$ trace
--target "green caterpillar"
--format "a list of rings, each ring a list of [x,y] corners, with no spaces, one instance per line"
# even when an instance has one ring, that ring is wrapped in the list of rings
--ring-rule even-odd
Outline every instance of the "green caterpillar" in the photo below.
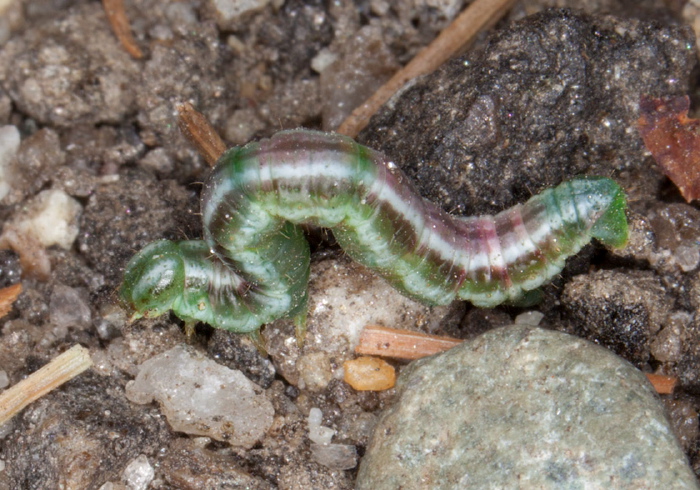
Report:
[[[187,322],[200,321],[235,332],[256,332],[262,325],[282,317],[305,317],[309,268],[309,247],[298,225],[307,224],[330,228],[345,252],[355,260],[378,272],[403,294],[428,304],[447,304],[458,298],[483,307],[492,307],[509,300],[518,300],[561,271],[566,258],[576,253],[593,238],[617,248],[627,241],[626,200],[623,190],[611,179],[599,177],[576,178],[494,216],[456,218],[420,197],[397,166],[382,155],[341,135],[305,130],[280,131],[272,138],[229,150],[220,159],[204,187],[202,202],[204,241],[157,241],[147,246],[128,263],[120,295],[137,316],[155,317],[170,310]]]

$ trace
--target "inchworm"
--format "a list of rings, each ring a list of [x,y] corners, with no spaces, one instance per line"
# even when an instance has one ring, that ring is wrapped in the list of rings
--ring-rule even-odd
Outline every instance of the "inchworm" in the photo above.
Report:
[[[617,248],[627,241],[626,200],[623,190],[609,177],[581,177],[564,183],[494,216],[454,217],[422,198],[395,164],[381,154],[340,135],[304,130],[282,131],[271,138],[227,151],[220,159],[204,187],[202,202],[204,240],[175,242],[162,240],[148,245],[129,262],[120,294],[137,316],[157,316],[170,310],[187,322],[200,321],[235,332],[256,332],[261,325],[282,317],[305,315],[310,257],[308,244],[298,225],[309,224],[330,228],[347,255],[377,272],[407,296],[432,305],[447,304],[458,298],[482,307],[492,307],[536,289],[562,270],[566,258],[576,253],[593,238]]]

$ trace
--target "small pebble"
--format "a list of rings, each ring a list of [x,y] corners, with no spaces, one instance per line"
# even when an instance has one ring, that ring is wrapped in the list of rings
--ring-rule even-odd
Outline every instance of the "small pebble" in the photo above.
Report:
[[[149,462],[147,457],[142,454],[129,462],[121,478],[130,490],[145,490],[153,479],[155,475],[155,471],[153,467]]]
[[[54,288],[51,295],[49,308],[50,320],[53,325],[58,328],[77,327],[86,327],[90,325],[92,316],[90,308],[88,304],[87,293],[58,283]]]
[[[235,446],[250,448],[263,437],[273,422],[274,408],[261,389],[249,380],[239,371],[227,368],[197,353],[192,353],[183,346],[178,346],[143,363],[135,380],[126,385],[126,397],[134,403],[145,404],[157,399],[168,421],[174,430],[190,434],[206,436]]]
[[[322,445],[313,443],[311,446],[311,451],[313,459],[320,464],[329,468],[337,470],[346,470],[354,468],[357,464],[357,451],[355,445],[333,444]]]
[[[315,461],[329,468],[337,470],[345,470],[354,468],[357,464],[357,452],[354,445],[334,444],[331,443],[332,438],[335,434],[335,430],[321,425],[323,415],[321,409],[314,407],[310,409],[307,420],[309,432],[309,438],[312,442],[310,447],[312,456]]]
[[[0,127],[0,200],[4,198],[9,192],[12,185],[10,167],[20,147],[20,135],[19,130],[14,126],[9,125]]]
[[[166,174],[171,173],[174,167],[172,156],[171,158],[165,149],[161,148],[157,148],[148,152],[139,162],[139,164],[154,171]]]
[[[666,362],[678,362],[682,357],[684,340],[687,338],[686,331],[688,326],[692,324],[693,315],[687,312],[681,311],[676,311],[669,316],[664,323],[664,327],[655,337],[650,346],[650,352],[657,361]]]
[[[528,325],[537,326],[541,322],[544,317],[544,314],[538,311],[528,311],[518,315],[514,320],[514,323],[520,325]]]
[[[328,385],[333,378],[333,370],[332,372],[329,356],[324,352],[312,352],[301,356],[297,362],[297,367],[299,374],[299,387],[303,389],[307,389],[311,391],[321,391]]]
[[[5,228],[9,227],[19,234],[37,242],[45,248],[56,245],[66,250],[70,249],[78,233],[78,220],[82,210],[80,203],[61,190],[47,190],[41,192],[27,203]]]
[[[121,483],[109,482],[104,483],[99,489],[100,490],[130,490],[127,486]]]
[[[688,272],[694,270],[700,262],[700,247],[694,243],[690,245],[682,245],[675,249],[675,255],[676,261],[683,272]]]
[[[256,110],[249,108],[235,110],[232,115],[227,119],[225,129],[224,128],[226,140],[235,145],[242,145],[248,142],[254,137],[255,133],[265,128],[265,123],[259,117]]]
[[[335,430],[321,425],[323,415],[321,409],[314,407],[310,409],[307,421],[309,432],[309,439],[314,443],[323,445],[324,444],[329,444],[332,440],[332,438],[335,434]]]
[[[395,385],[396,379],[395,368],[385,361],[379,358],[369,357],[366,356],[344,362],[344,380],[354,389],[360,391],[383,391],[391,388]]]
[[[240,21],[242,17],[252,14],[261,10],[269,3],[269,0],[209,0],[215,12],[217,24],[224,30],[231,26],[235,21]]]
[[[9,221],[5,223],[0,240],[0,248],[11,248],[19,254],[23,271],[38,278],[46,279],[51,271],[51,263],[45,248],[57,245],[65,250],[69,250],[76,238],[79,230],[78,224],[82,209],[80,203],[61,190],[46,190],[41,192],[33,198]]]

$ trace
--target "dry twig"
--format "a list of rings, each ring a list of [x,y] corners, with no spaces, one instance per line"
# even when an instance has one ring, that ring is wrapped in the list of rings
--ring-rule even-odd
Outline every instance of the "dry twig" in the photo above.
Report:
[[[455,54],[468,45],[481,30],[491,26],[508,11],[514,0],[476,0],[468,7],[427,47],[416,55],[405,67],[400,70],[387,82],[383,85],[364,103],[353,111],[338,128],[338,132],[354,138],[367,124],[369,120],[386,101],[410,80],[433,71]]]
[[[396,329],[378,326],[367,326],[362,332],[359,343],[354,352],[359,354],[371,356],[380,356],[408,360],[417,359],[445,351],[461,343],[463,340],[446,337],[436,336],[412,331]],[[671,394],[679,380],[675,377],[644,373],[659,394]]]
[[[144,56],[132,34],[129,22],[126,13],[123,0],[102,0],[103,6],[110,24],[114,33],[128,53],[135,59],[140,59]]]
[[[29,404],[85,371],[93,365],[88,350],[80,345],[76,345],[54,359],[46,365],[18,383],[4,391],[0,396],[0,427]]]
[[[4,317],[11,309],[13,304],[19,295],[22,291],[21,282],[16,284],[0,289],[0,318]]]
[[[359,343],[354,352],[360,354],[374,356],[381,356],[409,360],[417,359],[441,352],[460,344],[462,340],[445,337],[441,337],[412,331],[395,329],[379,326],[367,326],[362,332]]]
[[[205,159],[210,166],[213,166],[219,158],[226,150],[226,145],[208,121],[204,115],[194,109],[194,107],[188,101],[178,105],[178,124],[181,131],[196,148]]]

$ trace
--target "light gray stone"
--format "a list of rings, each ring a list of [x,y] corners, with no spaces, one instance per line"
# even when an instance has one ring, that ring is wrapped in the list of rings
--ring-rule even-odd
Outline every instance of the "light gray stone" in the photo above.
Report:
[[[665,417],[663,407],[643,373],[605,349],[567,334],[524,325],[517,325],[494,330],[441,354],[415,362],[399,377],[397,403],[384,413],[378,424],[359,471],[356,489],[493,488],[538,488],[550,489],[609,488],[624,489],[661,488],[665,489],[698,488],[697,482]]]

